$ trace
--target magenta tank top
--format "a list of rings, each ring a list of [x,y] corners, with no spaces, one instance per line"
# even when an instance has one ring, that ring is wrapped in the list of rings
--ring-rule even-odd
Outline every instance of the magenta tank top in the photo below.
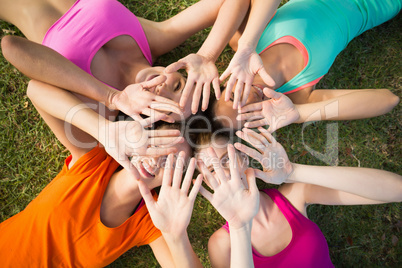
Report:
[[[252,248],[254,267],[287,267],[296,267],[300,268],[302,267],[311,268],[315,267],[319,268],[328,267],[334,267],[330,259],[328,246],[325,238],[318,226],[299,212],[277,189],[266,189],[261,190],[268,195],[278,207],[288,221],[292,231],[292,239],[288,246],[276,255],[268,257],[262,255]],[[229,232],[228,222],[222,227]]]
[[[150,65],[152,65],[152,56],[146,36],[138,19],[134,14],[119,2],[115,0],[77,0],[73,6],[57,21],[50,27],[45,36],[42,44],[51,48],[58,52],[88,73],[92,74],[90,68],[91,63],[94,56],[102,46],[112,39],[118,36],[125,35],[131,36],[138,45]]]

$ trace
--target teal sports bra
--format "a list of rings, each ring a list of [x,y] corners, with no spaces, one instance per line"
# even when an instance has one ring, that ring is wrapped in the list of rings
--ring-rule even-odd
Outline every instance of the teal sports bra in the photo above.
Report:
[[[298,90],[304,88],[306,84],[312,85],[313,82],[317,83],[322,76],[326,74],[337,56],[347,45],[351,40],[365,31],[381,24],[397,15],[401,9],[402,4],[402,0],[292,0],[280,7],[264,31],[259,41],[256,49],[257,53],[261,53],[277,40],[284,37],[291,37],[297,39],[304,47],[308,56],[304,69],[292,79],[277,89],[275,90],[282,93],[290,93]]]

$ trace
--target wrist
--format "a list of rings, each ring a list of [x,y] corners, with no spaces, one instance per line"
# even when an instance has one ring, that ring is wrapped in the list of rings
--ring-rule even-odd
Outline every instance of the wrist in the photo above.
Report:
[[[285,180],[284,182],[287,183],[294,183],[298,182],[297,177],[297,171],[300,167],[301,165],[294,163],[290,163],[291,167],[291,170],[289,174]]]
[[[181,231],[175,232],[163,232],[162,230],[162,234],[165,240],[168,241],[176,243],[184,240],[189,238],[188,237],[187,231],[186,229]]]
[[[245,222],[228,222],[230,229],[231,234],[232,232],[236,233],[241,232],[251,232],[252,222],[252,220]]]
[[[107,95],[105,103],[105,106],[109,108],[110,109],[115,110],[119,110],[117,109],[118,105],[116,103],[118,99],[118,94],[121,92],[109,87],[107,87]]]
[[[212,63],[216,63],[215,62],[217,59],[219,55],[217,55],[213,53],[205,51],[201,48],[200,49],[196,54],[197,55],[203,58],[203,60],[205,60]]]
[[[256,49],[256,43],[254,42],[250,42],[244,41],[244,42],[240,39],[239,38],[237,51],[244,50],[252,51],[253,52],[257,52],[255,51]]]

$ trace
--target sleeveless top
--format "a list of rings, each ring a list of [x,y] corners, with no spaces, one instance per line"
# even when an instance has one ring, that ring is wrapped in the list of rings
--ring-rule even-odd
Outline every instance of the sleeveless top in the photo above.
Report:
[[[252,248],[253,259],[255,267],[281,267],[285,268],[292,267],[304,267],[308,268],[315,267],[319,268],[330,267],[334,267],[330,259],[328,246],[325,238],[318,226],[299,212],[277,189],[265,189],[261,190],[268,195],[278,207],[288,222],[292,231],[292,238],[289,244],[281,252],[269,257],[261,255],[256,249]],[[228,222],[222,227],[229,232]]]
[[[402,0],[291,0],[280,8],[269,23],[261,36],[256,49],[257,53],[261,53],[272,45],[280,43],[289,43],[294,45],[301,51],[304,56],[305,62],[304,69],[292,79],[277,89],[275,90],[282,93],[290,93],[306,87],[306,84],[311,83],[307,86],[316,85],[322,76],[326,74],[337,56],[348,44],[351,40],[365,31],[383,23],[388,20],[397,15],[401,9],[402,4]]]
[[[90,66],[93,58],[100,48],[112,39],[118,36],[125,35],[131,36],[138,45],[150,65],[152,65],[152,58],[150,48],[144,31],[137,17],[117,0],[77,0],[73,6],[58,20],[50,27],[45,36],[42,44],[51,48],[58,52],[88,73],[91,74]]]

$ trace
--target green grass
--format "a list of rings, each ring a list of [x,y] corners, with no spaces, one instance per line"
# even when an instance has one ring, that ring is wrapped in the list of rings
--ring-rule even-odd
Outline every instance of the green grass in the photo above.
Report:
[[[68,153],[57,140],[38,114],[25,94],[28,79],[22,75],[1,56],[0,63],[0,219],[1,222],[22,210],[60,170]],[[338,267],[394,267],[401,266],[401,227],[401,204],[342,207],[340,206],[311,206],[308,211],[311,219],[318,224],[328,241],[332,261]],[[319,83],[318,88],[342,89],[347,88],[387,88],[402,97],[401,74],[402,18],[400,14],[391,21],[369,31],[353,40],[337,59],[327,75]],[[318,152],[325,153],[327,126],[332,123],[336,123],[339,131],[339,147],[338,164],[342,166],[356,166],[369,167],[387,170],[401,174],[401,104],[390,113],[373,119],[339,122],[321,122],[310,125],[304,131],[304,142]],[[210,266],[206,249],[209,236],[225,222],[208,202],[199,196],[194,206],[193,218],[188,229],[190,239],[196,252],[206,267]],[[122,1],[135,13],[154,20],[164,20],[197,1],[176,0],[152,1],[134,1],[126,0]],[[299,163],[315,165],[325,165],[325,163],[306,152],[301,135],[302,125],[292,125],[278,131],[275,136],[284,146],[291,160]],[[113,263],[109,267],[157,267],[158,265],[149,247],[141,247],[130,250]],[[157,64],[166,65],[198,49],[209,31],[205,31],[193,37],[178,48],[158,60]],[[228,47],[216,63],[221,73],[229,62],[233,52]],[[22,34],[12,26],[0,21],[1,32],[15,31],[18,36]]]

